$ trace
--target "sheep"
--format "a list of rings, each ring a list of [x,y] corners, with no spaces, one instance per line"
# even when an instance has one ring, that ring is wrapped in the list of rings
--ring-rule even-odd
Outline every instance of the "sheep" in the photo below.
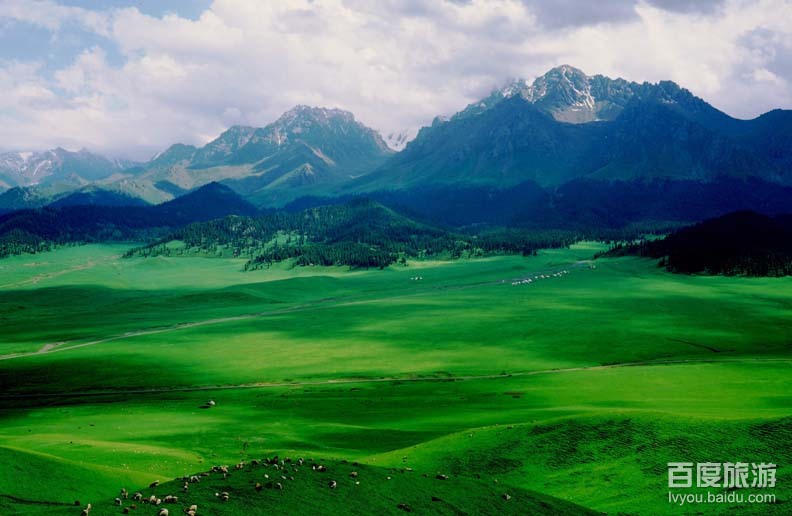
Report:
[[[279,490],[283,490],[283,485],[279,482],[275,484],[275,489]]]
[[[117,498],[119,497],[115,498],[115,504],[116,506],[120,506],[122,505],[122,501],[121,498]]]
[[[358,476],[358,472],[357,471],[353,471],[349,473],[349,476],[352,478],[356,478]]]
[[[129,496],[127,491],[125,488],[121,488],[120,493],[120,497],[124,499],[128,499],[128,495]]]
[[[163,508],[159,510],[158,516],[169,516],[169,512],[167,508]]]
[[[443,474],[437,474],[435,478],[439,480],[447,480],[448,478],[448,476]]]
[[[255,490],[257,491],[261,491],[263,488],[262,484],[259,482],[257,482],[255,486]]]
[[[189,507],[188,511],[192,511],[197,513],[198,509],[198,508],[196,504],[194,504]]]
[[[206,405],[210,407],[214,407],[216,404],[217,403],[213,400],[208,400],[206,404]]]
[[[148,499],[148,503],[151,504],[155,504],[157,500],[157,498],[155,495],[151,495]]]
[[[189,477],[189,481],[192,483],[200,483],[200,477],[196,475],[193,475]]]
[[[159,484],[160,482],[161,481],[157,480],[149,484],[149,488],[156,488]]]
[[[502,496],[502,498],[506,501],[510,500],[511,498],[511,496],[509,494],[505,493]]]
[[[337,483],[335,480],[331,480],[330,482],[329,480],[328,486],[330,489],[334,489],[337,487]]]
[[[136,492],[135,494],[134,492],[133,499],[135,501],[141,501],[143,500],[143,496],[142,493],[138,492]]]

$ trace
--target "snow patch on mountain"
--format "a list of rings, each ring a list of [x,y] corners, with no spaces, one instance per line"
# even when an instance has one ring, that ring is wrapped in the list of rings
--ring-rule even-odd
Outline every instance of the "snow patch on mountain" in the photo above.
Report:
[[[397,152],[403,150],[409,142],[413,140],[416,136],[418,131],[412,127],[408,129],[404,129],[388,133],[384,138],[385,142],[389,148]]]

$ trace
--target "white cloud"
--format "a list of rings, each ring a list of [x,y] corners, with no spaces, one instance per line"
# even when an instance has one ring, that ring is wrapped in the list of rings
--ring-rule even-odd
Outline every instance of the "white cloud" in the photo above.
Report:
[[[342,107],[384,134],[429,123],[435,115],[453,113],[511,77],[533,77],[562,62],[574,65],[591,74],[599,73],[641,81],[674,80],[731,114],[750,117],[772,107],[792,107],[790,88],[792,57],[792,4],[783,0],[732,1],[704,11],[668,10],[643,2],[588,23],[561,18],[563,11],[544,11],[541,4],[512,0],[435,1],[295,0],[260,2],[253,0],[217,0],[196,20],[170,14],[154,18],[131,8],[97,12],[45,2],[9,0],[0,4],[0,16],[62,32],[69,22],[107,37],[107,45],[94,43],[52,75],[43,72],[40,63],[0,62],[0,86],[6,94],[0,101],[0,142],[6,148],[40,148],[55,145],[84,146],[111,154],[143,158],[174,142],[203,143],[232,123],[264,125],[297,103]]]
[[[75,23],[90,31],[103,36],[109,36],[109,18],[105,13],[76,7],[64,6],[49,0],[4,0],[0,4],[0,18],[7,18],[29,23],[38,26],[55,31],[60,29],[64,24]]]

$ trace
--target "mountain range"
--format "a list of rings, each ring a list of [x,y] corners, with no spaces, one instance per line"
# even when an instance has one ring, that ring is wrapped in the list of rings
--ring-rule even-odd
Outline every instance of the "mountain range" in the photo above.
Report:
[[[274,122],[262,128],[235,125],[201,148],[180,144],[173,145],[147,163],[128,171],[124,178],[107,185],[154,202],[172,197],[174,186],[180,189],[189,189],[214,181],[222,181],[256,204],[263,205],[277,204],[281,199],[292,199],[330,185],[343,183],[380,165],[393,153],[379,134],[357,121],[351,113],[336,109],[315,108],[301,105],[286,112]]]
[[[673,82],[641,83],[587,74],[564,64],[531,81],[516,80],[447,118],[437,118],[410,141],[410,132],[396,132],[384,138],[343,110],[296,106],[265,127],[233,126],[202,148],[176,143],[145,163],[128,166],[81,151],[75,154],[59,149],[38,154],[5,154],[0,162],[0,185],[15,187],[0,195],[0,211],[36,206],[90,184],[93,202],[118,204],[134,197],[153,204],[172,199],[206,183],[221,182],[258,207],[303,207],[365,196],[407,208],[416,215],[446,224],[565,224],[595,219],[616,226],[647,219],[693,221],[742,208],[772,212],[791,211],[792,196],[792,111],[775,110],[748,121],[728,116]]]
[[[552,70],[529,85],[523,81],[517,81],[447,119],[438,119],[429,127],[423,128],[414,141],[381,167],[357,182],[357,187],[364,190],[402,188],[430,184],[487,184],[505,187],[527,181],[554,187],[582,177],[604,181],[667,178],[713,182],[721,177],[756,177],[789,185],[792,179],[792,112],[778,110],[747,122],[732,118],[672,82],[641,84],[598,76],[589,77],[572,67],[563,66]]]
[[[40,152],[10,152],[0,154],[0,185],[5,188],[30,186],[35,185],[55,185],[62,184],[67,187],[77,185],[81,186],[88,183],[108,178],[114,174],[134,166],[135,162],[117,159],[111,160],[102,156],[92,153],[85,149],[75,152],[71,152],[61,148]]]

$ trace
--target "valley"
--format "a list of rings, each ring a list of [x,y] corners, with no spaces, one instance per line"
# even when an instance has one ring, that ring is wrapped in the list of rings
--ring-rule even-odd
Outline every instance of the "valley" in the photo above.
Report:
[[[3,150],[0,165],[0,516],[139,515],[400,514],[779,514],[792,514],[792,397],[788,389],[792,362],[792,110],[753,111],[751,119],[732,117],[673,81],[642,82],[596,75],[558,63],[532,80],[512,79],[482,96],[488,79],[465,75],[466,92],[420,108],[444,110],[428,124],[380,134],[345,109],[298,104],[336,99],[293,87],[276,94],[252,82],[257,98],[242,110],[210,94],[178,94],[180,110],[208,107],[195,125],[184,125],[166,108],[167,124],[142,131],[96,124],[123,141],[105,141],[105,149],[134,150],[140,161],[106,158],[86,150]],[[771,464],[779,479],[773,486],[670,487],[670,463]],[[723,502],[683,506],[672,495],[736,495]],[[389,101],[360,113],[373,122],[396,105]],[[480,3],[443,2],[435,8],[463,10]],[[371,87],[367,102],[380,103],[380,88]],[[762,495],[761,503],[747,503],[737,496]],[[64,85],[80,74],[58,73]]]
[[[415,260],[370,270],[341,267],[293,267],[287,261],[244,273],[245,258],[171,257],[120,257],[131,244],[64,247],[43,254],[12,256],[0,262],[2,333],[0,372],[0,454],[12,467],[0,475],[0,511],[4,514],[74,514],[73,500],[93,503],[93,514],[120,514],[113,501],[121,487],[147,494],[179,494],[183,501],[171,510],[194,503],[212,514],[262,514],[286,505],[296,512],[356,506],[367,499],[367,510],[396,513],[401,503],[418,512],[482,512],[495,503],[503,513],[583,514],[587,511],[678,514],[666,498],[666,463],[680,458],[727,461],[734,457],[778,462],[780,479],[788,471],[790,426],[788,384],[792,283],[791,279],[676,275],[657,267],[656,261],[637,257],[591,258],[606,246],[584,242],[568,248],[540,250],[535,257],[506,255],[452,260]],[[327,474],[305,467],[281,480],[284,490],[253,488],[269,471],[251,462],[273,454],[327,464]],[[214,474],[182,495],[180,483],[167,480],[245,461],[225,479]],[[790,488],[780,482],[775,491],[781,503],[741,508],[745,513],[784,514]],[[213,495],[221,490],[232,494],[227,503]],[[348,479],[352,468],[359,472],[358,485]],[[161,487],[145,489],[155,479]]]

